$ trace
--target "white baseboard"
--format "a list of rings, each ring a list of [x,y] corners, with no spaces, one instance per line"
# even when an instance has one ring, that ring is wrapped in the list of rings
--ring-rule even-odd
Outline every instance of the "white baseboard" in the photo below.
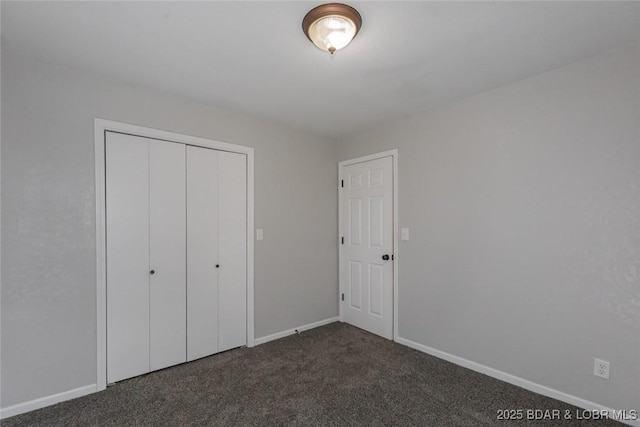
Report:
[[[472,370],[520,387],[533,392],[567,403],[589,411],[595,411],[610,414],[613,419],[616,413],[613,409],[539,384],[475,362],[433,348],[404,338],[398,337],[395,342],[409,347]],[[617,419],[621,422],[633,426],[640,427],[640,419],[632,420]],[[640,410],[640,408],[629,408],[626,410]]]
[[[296,333],[296,331],[300,332],[311,329],[331,323],[341,320],[336,316],[316,322],[311,323],[287,330],[283,331],[263,337],[254,340],[254,345],[259,345],[294,334]]]
[[[67,391],[29,401],[0,409],[0,419],[5,419],[17,415],[45,407],[52,405],[96,392],[97,388],[96,384],[92,384]]]

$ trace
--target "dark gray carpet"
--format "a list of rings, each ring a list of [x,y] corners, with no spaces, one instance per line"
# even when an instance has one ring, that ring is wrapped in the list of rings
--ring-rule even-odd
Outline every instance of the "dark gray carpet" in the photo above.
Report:
[[[577,408],[527,391],[383,339],[345,324],[335,323],[250,349],[242,348],[118,383],[105,391],[4,420],[3,427],[34,426],[151,426],[197,426],[214,425],[237,426],[303,425],[308,426],[391,425],[440,426],[519,425],[621,425],[608,421],[583,422],[576,421],[496,421],[498,411],[506,409],[557,409],[575,414]]]

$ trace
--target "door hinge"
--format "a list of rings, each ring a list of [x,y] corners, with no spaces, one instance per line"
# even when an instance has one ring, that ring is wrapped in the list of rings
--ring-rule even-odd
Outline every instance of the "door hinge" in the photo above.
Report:
[[[341,296],[341,300],[344,301],[344,293],[342,293]]]
[[[341,244],[345,245],[344,244],[344,237],[341,237]]]
[[[391,256],[391,260],[394,260],[394,256],[393,253]]]
[[[344,180],[341,180],[341,187],[344,187]]]

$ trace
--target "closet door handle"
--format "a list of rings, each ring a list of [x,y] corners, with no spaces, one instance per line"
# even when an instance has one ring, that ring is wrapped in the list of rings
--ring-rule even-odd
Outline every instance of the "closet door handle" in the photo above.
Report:
[[[218,268],[221,266],[218,264],[216,264],[215,267]]]
[[[150,270],[150,275],[151,275],[155,274],[155,270]]]

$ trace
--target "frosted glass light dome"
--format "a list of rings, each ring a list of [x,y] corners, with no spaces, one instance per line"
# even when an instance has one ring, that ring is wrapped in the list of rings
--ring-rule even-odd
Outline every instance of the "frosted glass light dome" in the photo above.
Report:
[[[316,46],[321,49],[332,53],[345,47],[354,37],[356,33],[356,27],[354,22],[348,19],[338,16],[332,15],[316,20],[309,28],[309,37]]]
[[[309,39],[319,48],[332,54],[348,45],[358,32],[362,22],[360,14],[354,9],[347,5],[335,3],[331,3],[316,7],[309,12],[305,17],[303,21],[303,30]]]

